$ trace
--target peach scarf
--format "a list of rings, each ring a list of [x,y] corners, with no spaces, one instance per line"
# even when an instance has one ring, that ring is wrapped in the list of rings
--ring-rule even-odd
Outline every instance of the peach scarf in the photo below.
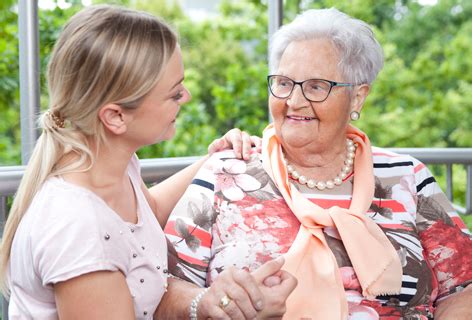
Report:
[[[283,157],[281,145],[276,136],[274,127],[271,123],[264,131],[262,155],[264,168],[273,180],[290,208],[301,223],[300,229],[292,246],[285,255],[286,261],[284,268],[298,278],[298,285],[287,300],[287,311],[283,319],[311,319],[336,320],[347,319],[348,309],[343,285],[335,257],[327,244],[323,231],[324,227],[332,226],[337,228],[363,290],[362,294],[370,300],[381,294],[396,294],[400,292],[402,277],[402,268],[396,251],[378,225],[365,215],[372,202],[374,193],[374,181],[371,148],[368,137],[356,127],[349,126],[346,133],[357,145],[354,167],[355,175],[351,205],[348,210],[334,206],[325,210],[307,199],[290,183]]]

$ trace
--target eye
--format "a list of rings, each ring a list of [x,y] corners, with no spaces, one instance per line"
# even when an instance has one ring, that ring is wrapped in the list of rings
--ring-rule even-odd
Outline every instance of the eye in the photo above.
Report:
[[[329,85],[322,81],[310,81],[306,83],[305,88],[310,91],[325,91],[329,90]]]
[[[279,83],[279,86],[284,87],[290,86],[291,85],[290,81],[285,80],[281,80]]]
[[[179,91],[179,92],[171,98],[175,101],[179,101],[183,96],[183,91]]]

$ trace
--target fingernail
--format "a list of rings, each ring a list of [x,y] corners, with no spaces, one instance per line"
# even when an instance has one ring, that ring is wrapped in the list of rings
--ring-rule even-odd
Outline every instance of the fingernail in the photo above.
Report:
[[[284,263],[284,256],[280,255],[282,256],[277,257],[276,260],[278,263]]]

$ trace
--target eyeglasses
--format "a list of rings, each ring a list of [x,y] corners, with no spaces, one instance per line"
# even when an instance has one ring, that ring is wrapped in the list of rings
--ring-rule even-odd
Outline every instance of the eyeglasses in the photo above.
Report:
[[[267,77],[269,90],[274,97],[282,99],[288,98],[292,93],[295,85],[300,85],[303,94],[306,99],[313,102],[322,102],[327,99],[333,87],[343,87],[354,86],[354,84],[348,83],[343,83],[322,79],[310,79],[300,82],[295,81],[287,77],[278,75],[270,75]]]

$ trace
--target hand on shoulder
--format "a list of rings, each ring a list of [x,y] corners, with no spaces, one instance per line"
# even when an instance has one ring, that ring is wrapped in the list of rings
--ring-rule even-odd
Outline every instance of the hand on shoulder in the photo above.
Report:
[[[233,149],[237,157],[245,160],[249,159],[250,152],[252,147],[255,147],[257,151],[261,151],[262,143],[262,139],[257,136],[247,134],[248,133],[237,128],[233,128],[226,133],[223,137],[216,139],[209,145],[208,150],[208,154],[210,155],[216,152],[228,149]]]

